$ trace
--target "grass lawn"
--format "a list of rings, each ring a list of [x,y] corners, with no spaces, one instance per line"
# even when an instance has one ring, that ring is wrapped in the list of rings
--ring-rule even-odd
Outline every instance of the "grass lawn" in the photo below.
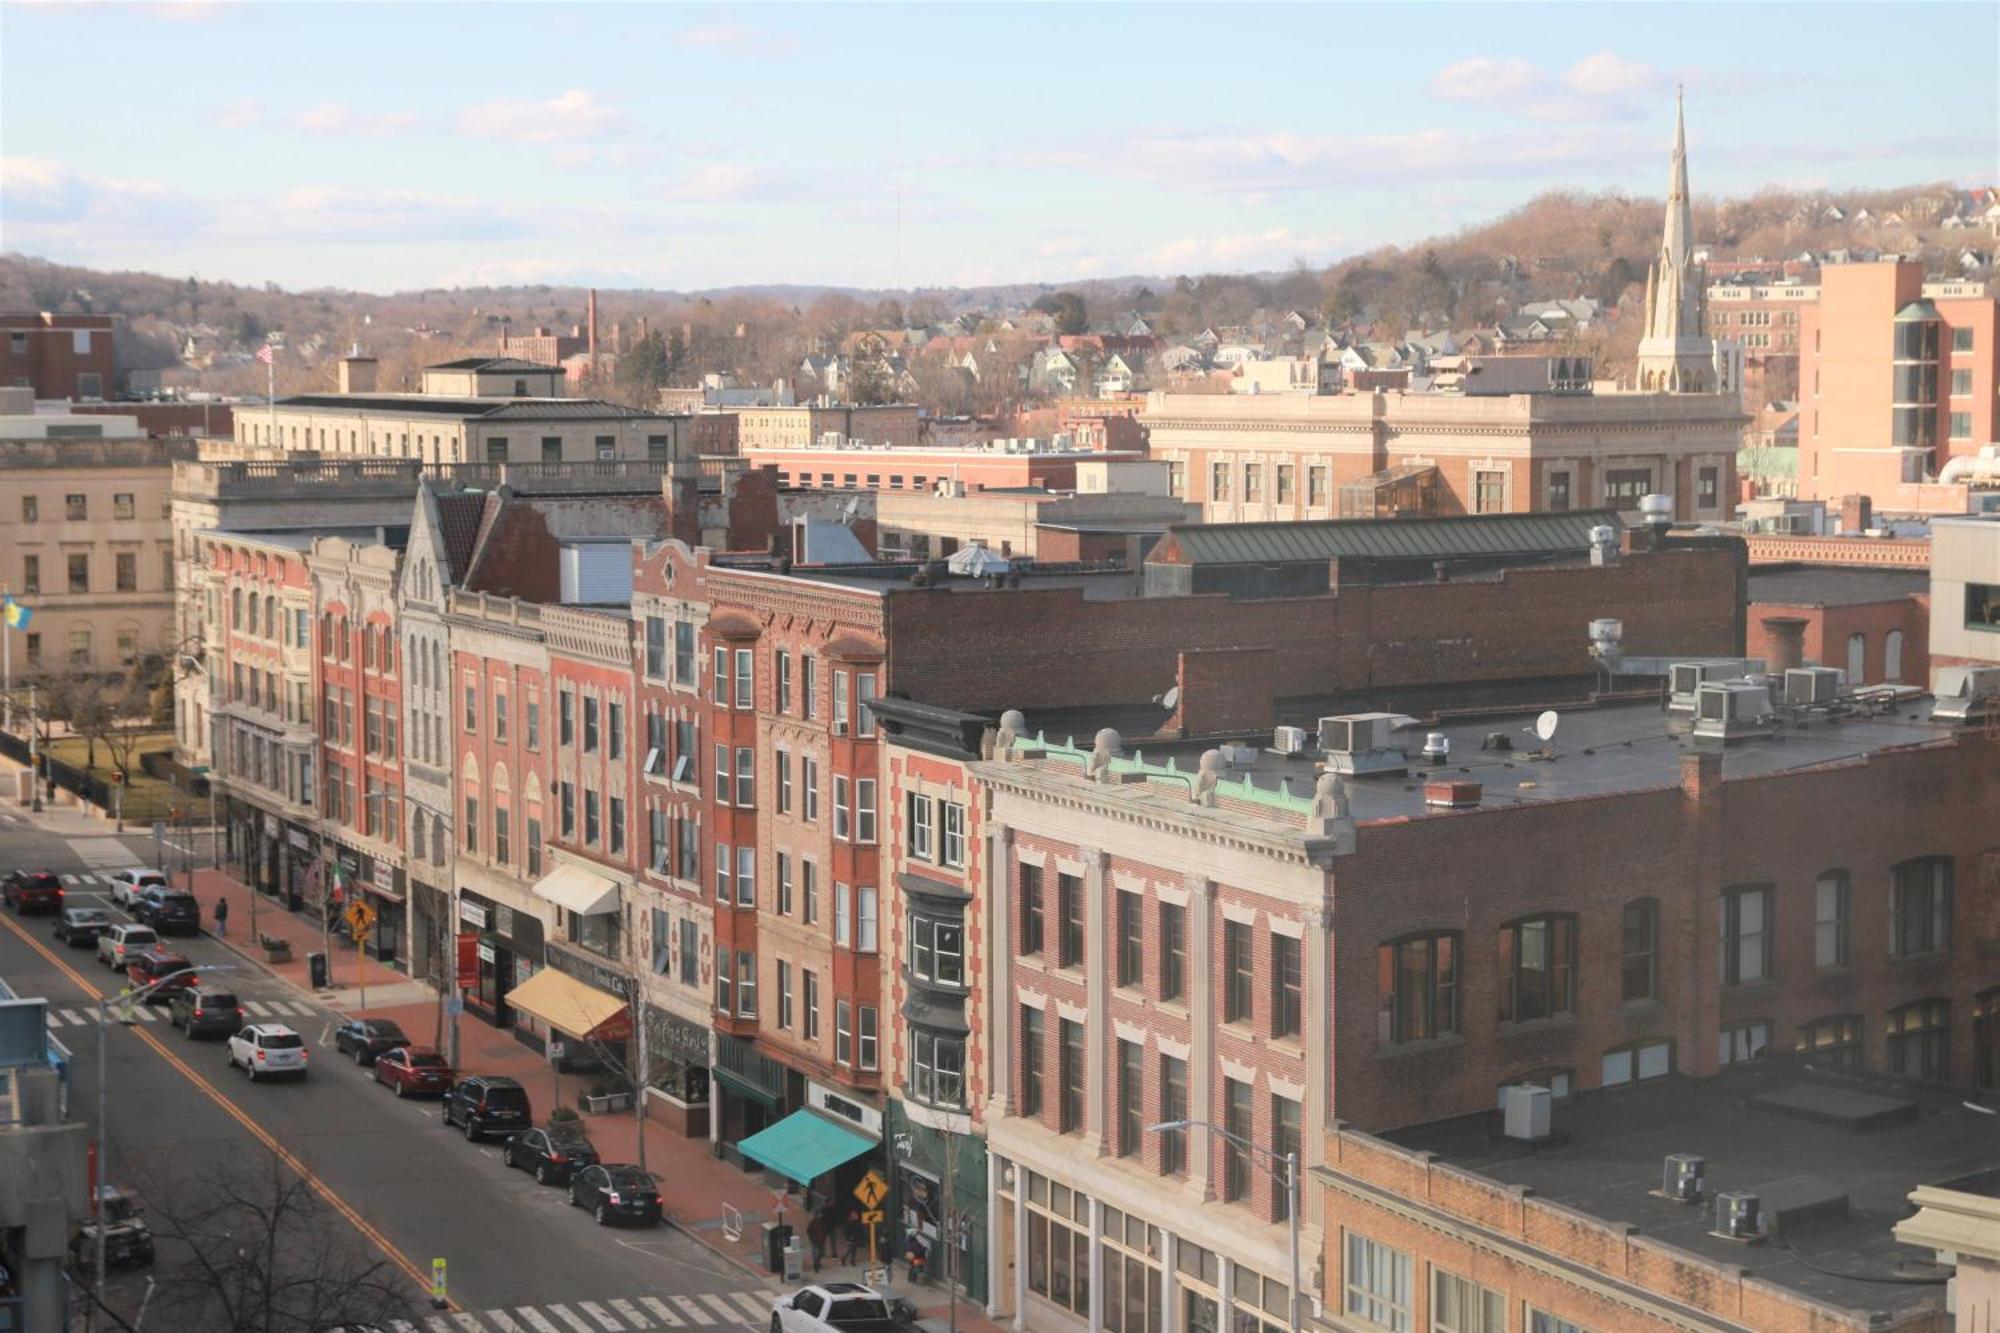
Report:
[[[178,795],[172,786],[146,775],[139,766],[141,753],[172,750],[175,741],[171,732],[160,731],[143,735],[132,753],[130,783],[124,793],[124,818],[128,821],[149,822],[168,818]],[[85,739],[74,737],[63,737],[52,741],[49,748],[55,758],[80,770],[84,770],[89,749]],[[110,748],[101,743],[96,746],[97,765],[91,774],[109,783],[116,760]],[[178,799],[185,802],[185,793],[180,793]]]

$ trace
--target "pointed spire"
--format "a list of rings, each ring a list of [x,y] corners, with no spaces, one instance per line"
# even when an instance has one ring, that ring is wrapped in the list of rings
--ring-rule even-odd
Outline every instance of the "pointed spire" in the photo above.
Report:
[[[1683,268],[1688,260],[1692,233],[1690,192],[1688,181],[1683,91],[1677,86],[1676,103],[1676,126],[1662,247],[1667,266],[1677,269]]]

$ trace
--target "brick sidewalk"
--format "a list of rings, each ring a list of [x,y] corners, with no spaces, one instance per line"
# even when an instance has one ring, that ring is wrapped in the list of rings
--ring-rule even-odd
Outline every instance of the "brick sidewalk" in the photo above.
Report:
[[[702,1244],[761,1276],[770,1277],[761,1260],[762,1223],[778,1219],[778,1200],[766,1174],[748,1174],[717,1158],[706,1139],[689,1139],[651,1121],[645,1126],[646,1165],[658,1180],[667,1219]],[[640,1131],[638,1117],[630,1111],[602,1115],[585,1113],[580,1100],[591,1084],[591,1075],[558,1075],[542,1054],[470,1014],[458,1018],[460,1070],[513,1077],[527,1089],[538,1124],[560,1103],[582,1115],[582,1126],[607,1162],[637,1162]],[[250,928],[251,890],[222,871],[196,869],[194,887],[209,922],[218,897],[230,901],[228,948],[307,993],[312,993],[304,955],[324,948],[320,925],[265,896],[257,900],[257,932],[291,942],[293,961],[268,965]],[[362,958],[336,934],[332,959],[335,981],[346,993],[360,981],[389,993],[407,994],[415,982],[378,960]],[[430,999],[409,1003],[375,1004],[352,1012],[397,1022],[419,1045],[430,1045],[436,1030],[438,1006],[433,991]],[[926,1321],[945,1319],[947,1306],[938,1288],[901,1286],[899,1266],[893,1288],[915,1302]],[[961,1299],[956,1326],[965,1333],[999,1333],[1001,1326],[984,1316],[975,1303]],[[861,1268],[825,1264],[817,1279],[861,1281]],[[740,1212],[741,1232],[734,1241],[724,1232],[724,1204]],[[806,1219],[794,1202],[782,1220],[803,1230]]]

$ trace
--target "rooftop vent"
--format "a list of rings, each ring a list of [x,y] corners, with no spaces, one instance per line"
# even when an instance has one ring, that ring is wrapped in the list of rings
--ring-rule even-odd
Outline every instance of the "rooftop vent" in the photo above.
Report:
[[[1435,765],[1447,762],[1450,754],[1450,742],[1445,733],[1434,731],[1427,733],[1422,750],[1422,756],[1426,763]]]
[[[1601,618],[1590,621],[1588,635],[1593,657],[1603,660],[1616,658],[1622,641],[1623,625],[1621,619]]]
[[[1778,726],[1769,683],[1755,680],[1729,680],[1703,684],[1698,690],[1693,731],[1695,738],[1732,742],[1774,733]]]
[[[1276,753],[1283,755],[1298,755],[1306,749],[1308,734],[1303,727],[1286,725],[1274,728],[1272,748]]]
[[[1672,527],[1674,502],[1670,495],[1654,493],[1641,496],[1638,502],[1638,510],[1643,523],[1657,532]]]
[[[1401,717],[1388,713],[1362,713],[1322,717],[1318,722],[1319,747],[1325,756],[1325,766],[1328,771],[1349,775],[1401,773],[1407,770],[1407,757],[1392,744],[1393,731]]]
[[[1546,1139],[1550,1136],[1552,1095],[1548,1088],[1522,1084],[1505,1087],[1501,1094],[1503,1133],[1510,1139],[1533,1141]]]
[[[1664,1160],[1661,1196],[1672,1201],[1687,1204],[1699,1203],[1704,1194],[1705,1159],[1698,1155],[1682,1153],[1669,1154]]]
[[[1934,719],[1959,722],[2000,718],[2000,667],[1951,666],[1940,668],[1936,677]]]
[[[1616,561],[1619,551],[1619,541],[1616,529],[1609,525],[1597,525],[1590,528],[1589,539],[1592,564],[1596,566],[1610,565]]]

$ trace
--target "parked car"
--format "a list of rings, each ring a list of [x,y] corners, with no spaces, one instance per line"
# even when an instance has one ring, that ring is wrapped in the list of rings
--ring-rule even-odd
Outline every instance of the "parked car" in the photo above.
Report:
[[[661,1221],[661,1200],[654,1177],[635,1165],[598,1163],[584,1168],[573,1176],[569,1188],[569,1203],[590,1210],[600,1226],[610,1225],[613,1220],[630,1220],[653,1226]]]
[[[106,1268],[148,1264],[154,1260],[154,1242],[148,1226],[139,1216],[130,1196],[116,1186],[98,1186],[98,1217],[86,1219],[73,1235],[70,1247],[72,1262],[78,1269],[87,1269],[95,1265],[98,1231],[102,1227]]]
[[[411,1040],[395,1022],[387,1020],[354,1018],[342,1023],[335,1031],[335,1053],[351,1055],[358,1066],[370,1064],[387,1051],[411,1045]]]
[[[19,914],[34,912],[60,912],[63,905],[64,892],[60,879],[52,872],[15,870],[0,884],[0,895],[8,908]]]
[[[188,1039],[211,1034],[230,1035],[240,1030],[244,1022],[244,1012],[236,996],[229,992],[188,987],[176,990],[169,1002],[169,1024],[183,1028]]]
[[[452,1086],[452,1071],[442,1055],[435,1050],[402,1046],[384,1052],[373,1061],[372,1076],[376,1082],[390,1087],[399,1098],[415,1093],[447,1094]]]
[[[146,888],[139,896],[132,910],[135,920],[152,927],[163,934],[198,934],[201,926],[200,908],[192,893],[161,886]]]
[[[780,1297],[774,1302],[771,1325],[772,1333],[893,1333],[902,1327],[892,1316],[887,1297],[869,1287],[847,1281],[811,1285],[788,1297]]]
[[[113,923],[109,913],[105,909],[93,907],[65,907],[59,915],[54,928],[55,937],[64,941],[72,948],[92,945]]]
[[[295,1073],[302,1079],[307,1075],[308,1054],[304,1040],[295,1030],[284,1024],[266,1023],[246,1025],[230,1038],[228,1044],[228,1064],[242,1068],[251,1082],[266,1074]]]
[[[468,1140],[477,1141],[491,1132],[517,1133],[532,1126],[532,1114],[527,1093],[516,1080],[505,1076],[473,1075],[457,1082],[445,1099],[441,1118],[446,1127],[461,1126]]]
[[[198,988],[197,974],[192,970],[193,964],[187,956],[157,945],[151,949],[134,953],[128,958],[125,970],[130,988],[153,987],[140,997],[144,1003],[153,1004],[168,1003],[176,992]]]
[[[584,1133],[576,1126],[553,1124],[544,1128],[532,1129],[511,1139],[502,1154],[506,1167],[531,1171],[537,1182],[546,1185],[566,1184],[575,1173],[599,1162],[599,1154]]]
[[[110,897],[114,906],[129,909],[135,905],[140,894],[147,888],[158,886],[163,887],[169,883],[167,877],[161,871],[139,868],[132,868],[114,873],[111,877]]]
[[[132,924],[114,924],[98,936],[97,953],[99,960],[114,971],[124,970],[129,955],[151,949],[159,943],[159,936],[150,926]]]

